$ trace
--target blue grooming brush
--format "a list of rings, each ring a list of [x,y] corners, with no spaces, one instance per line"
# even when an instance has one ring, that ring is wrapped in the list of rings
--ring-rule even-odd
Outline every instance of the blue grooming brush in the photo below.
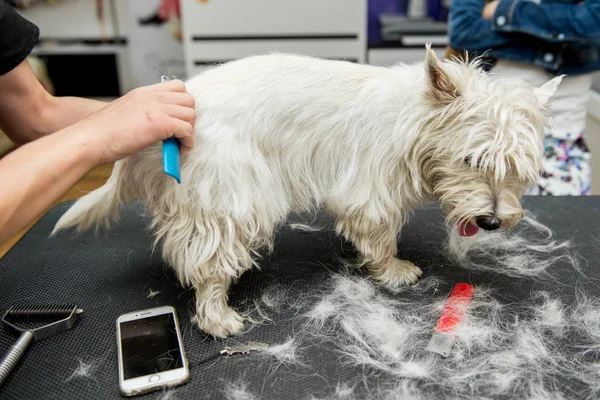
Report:
[[[162,150],[163,158],[163,169],[166,174],[171,176],[176,179],[179,184],[180,182],[180,146],[179,141],[175,138],[170,138],[163,141],[163,146]]]
[[[176,179],[179,184],[180,182],[180,144],[178,140],[173,137],[163,141],[162,156],[163,154],[163,169],[166,174]],[[161,76],[161,82],[164,82],[170,80],[167,76]]]

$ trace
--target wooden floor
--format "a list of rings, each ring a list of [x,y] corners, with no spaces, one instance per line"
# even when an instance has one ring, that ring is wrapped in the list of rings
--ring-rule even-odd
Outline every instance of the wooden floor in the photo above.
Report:
[[[95,189],[103,185],[111,174],[112,168],[112,164],[104,164],[94,168],[66,193],[55,205],[65,201],[74,200]],[[35,223],[35,222],[10,240],[7,243],[0,245],[0,258],[2,258],[6,253]]]

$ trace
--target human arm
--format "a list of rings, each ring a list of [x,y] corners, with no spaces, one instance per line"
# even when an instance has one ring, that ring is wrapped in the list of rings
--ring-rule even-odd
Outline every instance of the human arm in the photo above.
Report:
[[[39,30],[37,26],[24,18],[3,0],[0,0],[0,127],[15,143],[23,144],[59,130],[82,119],[107,104],[105,103],[87,99],[72,97],[53,97],[43,87],[34,74],[26,58],[38,42],[39,38]]]
[[[174,136],[180,139],[183,153],[193,145],[193,127],[196,116],[193,97],[186,92],[184,84],[180,81],[171,81],[137,89],[118,99],[83,120],[60,131],[24,145],[0,160],[0,244],[37,218],[95,165],[115,161],[161,140]]]
[[[514,37],[497,33],[492,30],[492,22],[481,17],[484,6],[484,0],[453,0],[448,18],[449,34],[449,43],[452,48],[459,50],[465,50],[471,52],[484,52],[491,49],[509,44],[514,40]]]
[[[108,103],[89,99],[74,97],[54,97],[47,92],[35,76],[27,60],[24,60],[16,67],[0,77],[0,127],[16,144],[22,144],[32,141],[73,124],[104,107]]]
[[[60,198],[71,187],[96,164],[96,156],[86,135],[76,129],[67,129],[47,136],[19,148],[0,160],[0,181],[2,185],[0,192],[0,244],[4,242],[23,229]]]
[[[600,41],[600,0],[586,0],[579,4],[561,2],[543,3],[537,3],[532,1],[516,0],[503,0],[490,3],[488,11],[483,16],[491,21],[493,32],[502,33],[508,33],[513,32],[522,33],[555,43],[586,42],[591,40]]]

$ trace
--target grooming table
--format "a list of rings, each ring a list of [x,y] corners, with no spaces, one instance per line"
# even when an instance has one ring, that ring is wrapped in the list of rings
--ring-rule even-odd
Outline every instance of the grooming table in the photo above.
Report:
[[[325,398],[333,393],[338,382],[377,382],[378,378],[365,375],[363,368],[342,364],[336,350],[316,343],[304,349],[304,368],[293,365],[273,368],[273,364],[256,353],[206,359],[226,346],[252,340],[274,345],[283,343],[296,332],[298,317],[293,310],[285,310],[275,316],[272,322],[256,326],[235,339],[215,340],[204,335],[190,320],[194,305],[193,291],[181,287],[170,267],[162,261],[159,248],[152,252],[152,239],[142,206],[130,206],[112,230],[79,234],[69,231],[50,239],[49,235],[56,221],[71,203],[64,203],[51,210],[0,260],[0,311],[4,312],[11,304],[24,302],[46,304],[77,303],[85,310],[74,328],[43,341],[33,343],[0,392],[0,399],[119,399],[115,321],[119,315],[130,311],[163,305],[173,305],[178,310],[185,348],[191,369],[189,382],[173,391],[176,399],[223,399],[224,385],[241,379],[248,384],[248,390],[263,399],[288,399]],[[413,215],[398,244],[399,257],[410,260],[422,268],[425,276],[433,274],[448,282],[441,289],[448,293],[455,282],[471,282],[475,287],[480,281],[499,289],[508,298],[526,300],[532,289],[543,289],[568,301],[573,291],[564,289],[576,286],[590,296],[600,295],[600,258],[598,252],[600,233],[600,198],[592,197],[526,198],[524,207],[555,232],[558,240],[574,239],[575,249],[586,262],[581,263],[588,279],[581,279],[569,269],[562,271],[559,264],[551,268],[560,283],[541,282],[535,278],[511,278],[494,273],[470,271],[454,267],[441,250],[446,239],[442,213],[437,206],[426,207]],[[274,252],[260,261],[261,270],[248,271],[230,291],[231,304],[236,310],[259,298],[268,287],[275,285],[314,295],[333,274],[343,270],[337,260],[348,248],[332,231],[332,219],[320,213],[311,226],[325,226],[324,230],[312,233],[293,231],[286,223],[277,234]],[[96,363],[88,378],[72,377],[80,361]],[[0,354],[4,354],[16,338],[0,329]],[[160,399],[165,393],[156,392],[137,398]],[[356,385],[356,397],[366,396],[363,385]],[[302,222],[298,216],[291,216],[289,222]],[[161,292],[152,298],[147,297],[151,290]]]

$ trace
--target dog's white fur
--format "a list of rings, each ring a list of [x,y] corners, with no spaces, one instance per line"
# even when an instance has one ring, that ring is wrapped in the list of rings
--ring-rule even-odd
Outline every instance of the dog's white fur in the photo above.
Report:
[[[416,282],[423,272],[411,262],[395,258],[398,235],[408,215],[416,206],[439,200],[449,222],[472,221],[479,215],[495,215],[505,228],[512,228],[523,215],[519,201],[524,188],[537,180],[542,167],[543,144],[547,103],[561,81],[559,76],[538,89],[522,81],[494,82],[475,63],[440,62],[428,46],[424,63],[386,68],[283,54],[255,56],[218,66],[186,82],[187,88],[197,101],[196,146],[182,158],[181,185],[163,173],[160,143],[116,163],[111,177],[104,186],[78,200],[57,223],[55,231],[74,226],[81,230],[110,221],[125,201],[143,199],[165,259],[175,268],[182,283],[195,287],[198,324],[206,333],[219,337],[241,332],[244,326],[242,318],[227,304],[227,292],[232,282],[255,264],[261,249],[271,249],[275,229],[290,212],[308,212],[322,206],[337,219],[336,231],[355,245],[366,268],[383,284],[394,286]]]

